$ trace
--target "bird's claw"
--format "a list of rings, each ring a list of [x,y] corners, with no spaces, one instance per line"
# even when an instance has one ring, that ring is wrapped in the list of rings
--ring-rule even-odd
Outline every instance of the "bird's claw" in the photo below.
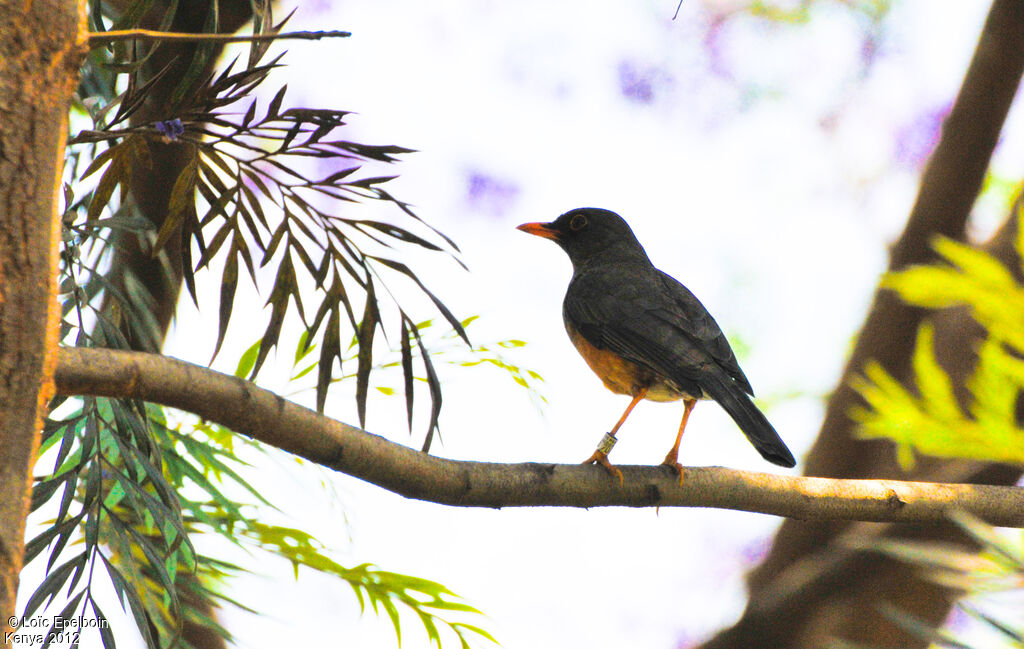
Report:
[[[665,466],[669,468],[677,474],[679,478],[679,485],[682,486],[684,479],[684,468],[674,457],[667,457],[661,464],[661,466]]]
[[[620,487],[624,482],[624,477],[621,471],[610,463],[608,459],[607,453],[600,450],[596,450],[588,459],[581,463],[585,465],[594,464],[598,464],[604,468],[609,473],[613,476],[617,477],[620,483]]]

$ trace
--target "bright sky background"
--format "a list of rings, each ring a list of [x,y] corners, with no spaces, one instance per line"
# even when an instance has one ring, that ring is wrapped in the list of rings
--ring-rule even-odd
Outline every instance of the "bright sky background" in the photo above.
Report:
[[[529,346],[505,352],[507,359],[544,375],[542,410],[500,370],[444,367],[445,400],[438,456],[489,461],[575,462],[586,458],[629,401],[605,390],[570,346],[561,322],[561,302],[571,269],[558,247],[513,229],[519,222],[552,220],[568,209],[588,205],[615,209],[629,221],[654,262],[697,294],[730,336],[766,412],[799,459],[810,445],[820,423],[822,395],[831,390],[885,260],[885,247],[900,230],[915,195],[917,176],[967,66],[987,3],[904,0],[878,29],[840,3],[816,2],[808,24],[771,23],[741,15],[711,23],[742,3],[687,0],[673,22],[674,2],[401,2],[394,0],[301,1],[289,29],[346,29],[351,39],[289,43],[286,65],[267,86],[290,85],[286,106],[327,106],[355,111],[346,139],[416,148],[398,166],[370,169],[370,175],[401,173],[389,189],[458,243],[470,273],[435,254],[416,267],[458,316],[481,315],[468,331],[477,345],[522,338]],[[778,519],[743,513],[681,509],[553,509],[463,510],[407,500],[368,484],[278,455],[263,461],[257,483],[282,510],[273,521],[313,531],[346,566],[365,563],[442,582],[489,616],[467,620],[491,630],[507,649],[687,647],[735,620],[744,605],[743,573],[765,550]],[[261,557],[235,559],[260,571],[231,581],[231,594],[263,615],[227,610],[222,619],[244,649],[274,646],[395,647],[390,622],[360,613],[348,585],[274,562]],[[725,413],[710,401],[696,408],[681,450],[682,463],[782,472],[759,457]],[[658,464],[673,440],[682,405],[641,403],[621,432],[612,461],[624,464]],[[206,364],[216,325],[184,304],[167,353]],[[405,434],[404,401],[381,396],[370,403],[369,430],[418,447],[427,421],[418,420],[412,439]],[[254,299],[250,329],[238,315],[217,367],[227,370],[266,325]],[[1018,179],[1022,132],[1018,110],[995,169]],[[343,384],[332,395],[329,414],[355,424],[355,409]],[[982,233],[999,221],[999,205],[983,202],[975,223]],[[426,647],[417,622],[409,617],[403,647]],[[260,384],[288,393],[267,369]],[[215,311],[213,278],[206,308]],[[278,355],[286,367],[291,347]]]
[[[431,286],[461,316],[482,315],[469,332],[478,345],[516,337],[530,343],[507,358],[541,373],[549,403],[539,413],[525,392],[497,370],[445,368],[442,456],[492,461],[579,462],[617,418],[628,400],[606,392],[568,343],[559,314],[571,267],[558,247],[512,229],[586,204],[614,209],[627,219],[657,265],[690,286],[744,351],[741,360],[771,419],[799,457],[811,443],[821,419],[821,396],[832,388],[885,259],[885,247],[901,229],[916,191],[917,176],[966,67],[984,16],[984,3],[903,1],[873,34],[867,21],[837,3],[818,3],[807,25],[772,24],[739,15],[712,29],[709,16],[725,4],[686,2],[673,23],[671,2],[411,2],[354,0],[300,4],[291,29],[350,29],[350,40],[292,44],[277,83],[288,83],[291,105],[325,105],[354,111],[349,139],[418,149],[395,168],[370,171],[402,174],[390,189],[458,243],[470,273],[436,257],[419,264]],[[498,511],[462,510],[407,500],[354,479],[283,459],[267,472],[268,491],[283,510],[279,522],[315,531],[346,565],[365,563],[441,581],[489,616],[483,623],[509,649],[676,647],[694,643],[738,617],[744,603],[743,572],[764,551],[777,519],[724,511],[526,509]],[[295,582],[289,566],[259,561],[260,574],[237,579],[235,593],[265,616],[228,612],[223,619],[245,649],[277,644],[355,647],[395,647],[389,621],[361,616],[346,585],[303,571]],[[682,448],[683,463],[771,471],[719,407],[708,402],[696,410]],[[671,443],[681,405],[641,404],[623,429],[613,459],[620,463],[658,463]],[[401,398],[371,402],[369,430],[419,446],[425,421],[407,438]],[[330,412],[345,421],[356,421],[350,398],[339,389]],[[170,351],[202,362],[188,333]],[[239,350],[263,330],[262,320],[249,331],[234,329]],[[427,645],[409,618],[405,647]],[[993,209],[982,228],[1000,218]]]

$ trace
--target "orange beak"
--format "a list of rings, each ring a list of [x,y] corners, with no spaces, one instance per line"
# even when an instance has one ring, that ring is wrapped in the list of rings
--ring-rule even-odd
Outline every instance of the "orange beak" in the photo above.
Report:
[[[517,226],[518,230],[537,236],[548,239],[555,240],[559,239],[559,233],[550,227],[550,224],[535,222],[532,223],[527,223]]]

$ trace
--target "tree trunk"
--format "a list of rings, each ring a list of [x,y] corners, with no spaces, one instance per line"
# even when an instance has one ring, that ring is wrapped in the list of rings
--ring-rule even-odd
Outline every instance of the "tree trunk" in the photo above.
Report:
[[[767,559],[750,576],[750,603],[738,623],[702,645],[702,649],[731,649],[743,647],[806,649],[831,646],[836,637],[870,646],[913,649],[929,646],[927,641],[895,625],[880,609],[889,603],[933,625],[941,624],[958,594],[929,582],[909,566],[873,553],[856,552],[836,539],[851,536],[967,542],[952,524],[923,526],[851,525],[847,523],[812,523],[788,519],[779,530]],[[944,126],[941,140],[924,171],[918,196],[904,232],[891,251],[890,271],[937,260],[930,244],[936,234],[964,241],[966,224],[1024,70],[1024,0],[994,0],[960,93]],[[975,365],[974,346],[985,333],[963,308],[936,313],[906,305],[891,291],[878,292],[838,386],[829,401],[820,435],[806,458],[805,474],[824,477],[873,478],[1013,484],[1021,474],[1019,468],[968,462],[925,460],[909,473],[898,468],[892,443],[856,440],[849,409],[862,402],[850,386],[850,378],[862,373],[866,362],[873,359],[906,384],[911,377],[911,359],[917,329],[926,316],[935,320],[937,358],[957,387],[960,399],[966,399],[965,384]],[[1016,272],[1020,265],[1014,249],[1015,215],[986,248]]]
[[[64,142],[69,106],[84,55],[85,1],[36,0],[0,2],[0,611],[7,631],[11,630],[7,620],[15,613],[15,599],[23,560],[25,520],[29,511],[32,469],[35,462],[43,416],[53,391],[52,376],[56,358],[59,314],[56,283],[60,229],[58,214]]]

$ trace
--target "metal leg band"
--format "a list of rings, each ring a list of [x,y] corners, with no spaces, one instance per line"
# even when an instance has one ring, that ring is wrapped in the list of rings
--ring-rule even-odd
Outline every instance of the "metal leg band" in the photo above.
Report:
[[[616,437],[609,433],[605,433],[605,434],[597,447],[597,451],[607,455],[610,453],[617,441]]]

